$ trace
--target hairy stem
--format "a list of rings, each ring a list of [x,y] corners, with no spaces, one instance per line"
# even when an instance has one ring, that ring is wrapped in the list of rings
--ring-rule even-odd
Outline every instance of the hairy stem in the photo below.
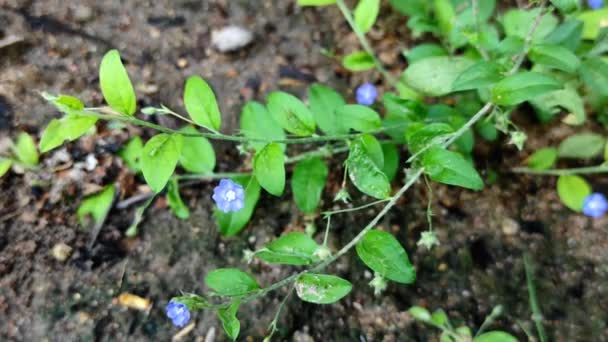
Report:
[[[538,27],[544,15],[546,4],[546,0],[543,0],[539,8],[539,12],[529,30],[525,38],[522,52],[518,55],[511,70],[507,73],[510,75],[515,73],[521,66],[530,49],[534,34]]]

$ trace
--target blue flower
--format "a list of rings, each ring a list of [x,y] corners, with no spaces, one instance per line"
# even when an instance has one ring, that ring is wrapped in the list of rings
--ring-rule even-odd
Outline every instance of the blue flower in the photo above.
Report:
[[[604,1],[602,0],[587,0],[587,3],[590,8],[596,10],[602,8],[604,4]]]
[[[604,195],[600,193],[592,193],[584,199],[582,211],[584,215],[595,218],[598,218],[604,215],[608,210],[608,201]]]
[[[369,106],[373,104],[376,98],[378,93],[376,87],[370,83],[364,83],[356,89],[356,100],[358,104],[363,105]]]
[[[224,212],[239,211],[244,207],[244,200],[245,194],[242,186],[229,179],[222,179],[217,187],[214,188],[214,193],[212,197],[215,202],[220,210]]]
[[[174,301],[170,301],[166,307],[166,314],[168,318],[172,320],[173,324],[178,327],[183,327],[189,322],[190,318],[190,313],[186,305],[182,303]]]

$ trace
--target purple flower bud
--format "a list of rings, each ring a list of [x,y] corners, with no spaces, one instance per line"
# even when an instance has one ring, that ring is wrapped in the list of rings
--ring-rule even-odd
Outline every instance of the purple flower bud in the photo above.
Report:
[[[182,303],[174,301],[170,301],[166,307],[166,314],[169,319],[171,319],[173,324],[178,327],[183,327],[189,322],[190,318],[190,313],[186,305]]]
[[[587,0],[587,3],[590,8],[596,10],[602,8],[604,4],[604,1],[602,0]]]
[[[608,209],[608,201],[604,195],[600,193],[592,193],[584,199],[582,211],[584,215],[594,218],[598,218],[604,215]]]
[[[370,83],[364,83],[356,89],[356,100],[358,104],[363,105],[369,106],[373,104],[376,98],[378,93],[376,87]]]
[[[214,188],[214,193],[212,197],[221,211],[226,212],[237,211],[241,210],[244,206],[244,200],[245,194],[242,186],[229,179],[222,179],[217,187]]]

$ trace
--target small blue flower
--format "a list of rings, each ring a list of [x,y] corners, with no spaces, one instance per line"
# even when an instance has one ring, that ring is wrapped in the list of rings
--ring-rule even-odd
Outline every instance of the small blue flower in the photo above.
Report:
[[[594,218],[598,218],[604,215],[608,210],[608,201],[604,195],[600,193],[592,193],[584,199],[582,211],[584,215]]]
[[[182,327],[186,325],[190,320],[190,313],[186,305],[182,303],[174,301],[170,301],[166,307],[166,314],[168,318],[172,320],[173,324],[178,327]]]
[[[596,10],[602,8],[604,4],[604,1],[602,0],[587,0],[587,3],[590,8]]]
[[[373,104],[378,94],[376,87],[370,83],[364,83],[356,89],[356,100],[358,104],[363,105],[369,106]]]
[[[229,179],[222,179],[217,187],[214,188],[214,193],[212,197],[215,202],[220,210],[224,212],[239,211],[244,207],[244,200],[245,194],[242,186]]]

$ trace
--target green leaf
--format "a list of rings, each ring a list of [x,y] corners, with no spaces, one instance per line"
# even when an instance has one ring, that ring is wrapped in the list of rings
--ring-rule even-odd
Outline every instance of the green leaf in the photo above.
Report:
[[[441,96],[452,92],[452,85],[458,76],[464,71],[471,66],[474,62],[466,57],[458,57],[441,56],[437,57],[432,57],[423,59],[409,66],[402,75],[402,81],[416,90],[426,95],[435,96]]]
[[[221,234],[225,236],[233,236],[240,232],[246,225],[248,223],[252,216],[259,198],[261,190],[256,178],[247,176],[234,178],[233,181],[242,185],[245,190],[245,207],[239,211],[235,212],[224,213],[218,209],[214,209],[214,216],[219,227]]]
[[[382,149],[384,158],[384,164],[382,168],[381,167],[382,172],[386,175],[389,182],[393,180],[397,173],[399,168],[399,163],[400,159],[399,152],[397,145],[393,144],[388,144],[384,143],[386,144],[382,144]]]
[[[432,317],[431,316],[430,312],[426,308],[418,306],[414,306],[409,309],[408,308],[408,313],[417,320],[425,322],[430,322]]]
[[[593,158],[600,155],[603,151],[606,140],[602,135],[591,133],[581,133],[570,136],[561,142],[558,148],[558,155],[562,158],[575,158],[586,159]]]
[[[219,318],[226,333],[233,341],[237,339],[240,331],[240,323],[236,315],[241,301],[234,301],[227,307],[218,309],[217,313]]]
[[[389,0],[390,4],[398,11],[407,16],[425,16],[429,10],[432,3],[427,0]]]
[[[575,211],[580,212],[583,206],[584,200],[592,191],[591,186],[582,177],[575,175],[563,175],[558,178],[557,185],[557,189],[559,197],[563,204]]]
[[[355,23],[361,32],[365,33],[369,31],[374,24],[377,18],[380,8],[380,0],[359,0],[359,1],[353,13],[354,17]]]
[[[196,124],[215,130],[219,130],[221,125],[221,116],[215,95],[208,83],[199,76],[191,76],[186,80],[183,98],[186,110]]]
[[[314,254],[319,245],[310,237],[307,234],[299,232],[292,232],[283,235],[255,253],[257,257],[269,263],[296,265],[309,265],[316,261]]]
[[[299,209],[305,213],[313,213],[318,207],[323,190],[326,184],[328,173],[328,169],[325,163],[320,158],[308,158],[297,163],[294,169],[291,184],[295,202]]]
[[[213,307],[213,306],[208,299],[202,296],[195,294],[187,293],[181,296],[172,297],[170,301],[175,301],[186,305],[189,310],[194,311],[198,310],[209,309]]]
[[[375,67],[373,56],[372,56],[366,52],[362,51],[357,51],[343,57],[342,62],[343,67],[351,71],[364,71],[372,69]]]
[[[330,275],[305,273],[299,277],[294,284],[298,297],[304,301],[317,304],[328,304],[336,302],[348,294],[352,288],[352,284],[346,280],[336,276]]]
[[[236,268],[221,268],[209,272],[205,278],[206,285],[218,295],[228,297],[237,297],[244,296],[259,289],[260,287],[255,279],[251,275]]]
[[[104,98],[111,108],[120,113],[128,115],[134,115],[136,108],[136,98],[134,90],[126,70],[123,65],[118,50],[109,50],[104,56],[100,64],[99,77],[101,90]]]
[[[416,271],[410,262],[407,254],[405,250],[392,234],[379,230],[371,230],[357,243],[356,248],[357,254],[364,263],[375,272],[390,280],[400,283],[406,284],[410,284],[414,282],[416,278]]]
[[[537,72],[522,72],[507,77],[496,84],[492,91],[492,101],[499,105],[515,105],[532,99],[548,92],[562,88],[562,84],[548,75]]]
[[[182,167],[189,172],[194,173],[211,173],[215,167],[216,161],[216,156],[212,144],[204,137],[200,136],[196,137],[192,136],[183,136],[183,144],[179,161]],[[185,134],[191,134],[198,133],[197,129],[191,126],[186,126],[178,131]]]
[[[462,72],[454,81],[452,85],[452,90],[455,91],[469,90],[487,87],[496,83],[502,79],[502,71],[500,66],[496,62],[486,61],[479,61]]]
[[[444,326],[449,323],[449,320],[446,314],[442,309],[439,309],[432,313],[431,320],[435,325],[441,326]]]
[[[485,333],[474,338],[473,341],[476,342],[518,342],[518,339],[511,335],[505,332],[499,331],[492,331]]]
[[[581,42],[583,29],[583,23],[577,19],[571,18],[566,20],[561,24],[543,40],[545,43],[563,46],[571,51],[575,51],[579,46]]]
[[[430,177],[434,181],[446,184],[459,186],[474,190],[481,190],[483,187],[483,182],[475,168],[459,154],[440,147],[435,147],[423,154],[422,163],[425,171]]]
[[[8,171],[10,168],[12,164],[12,160],[0,157],[0,177],[4,176]]]
[[[140,165],[143,148],[143,142],[139,136],[135,136],[117,153],[125,162],[132,171],[137,173],[137,172],[141,171],[141,165]]]
[[[345,100],[338,92],[326,86],[318,84],[313,84],[308,89],[308,93],[310,108],[314,117],[314,119],[322,131],[328,134],[338,133],[338,119],[336,115],[336,110],[346,104]]]
[[[364,145],[359,139],[351,143],[349,155],[346,161],[349,176],[354,185],[361,191],[370,196],[380,199],[384,199],[390,196],[391,187],[387,177],[378,167],[368,153]]]
[[[371,159],[378,168],[381,169],[384,167],[384,154],[382,150],[382,146],[378,140],[372,135],[368,134],[362,134],[357,140],[362,143],[366,153]]]
[[[593,92],[598,92],[596,93],[603,97],[608,97],[608,63],[603,61],[600,57],[596,57],[586,59],[582,64],[579,71],[582,79]]]
[[[535,63],[558,69],[570,73],[575,73],[580,65],[580,60],[575,54],[566,48],[559,45],[547,44],[536,44],[538,45],[533,45],[528,54],[529,58]]]
[[[551,0],[551,3],[557,8],[564,14],[569,14],[579,9],[580,9],[580,5],[579,0]]]
[[[86,226],[86,217],[90,214],[96,226],[102,224],[111,208],[114,200],[115,188],[113,184],[107,186],[100,192],[90,196],[84,199],[78,209],[77,214],[79,221],[82,226]]]
[[[240,123],[241,131],[248,139],[253,139],[285,140],[285,133],[281,127],[272,117],[270,113],[263,104],[255,101],[250,101],[246,103],[241,112],[241,119]],[[257,151],[261,150],[268,143],[263,141],[249,141],[248,143]],[[285,145],[281,143],[282,149],[284,149]]]
[[[31,136],[25,132],[21,132],[18,136],[15,144],[13,148],[14,153],[18,161],[25,165],[29,167],[34,167],[38,164],[39,160],[38,152],[36,146],[36,144]]]
[[[285,92],[272,92],[267,98],[267,106],[274,119],[281,127],[289,132],[299,136],[305,136],[312,135],[315,131],[315,123],[312,112],[297,98]]]
[[[595,40],[600,32],[600,28],[604,27],[603,21],[608,17],[608,8],[601,8],[603,9],[585,11],[577,15],[577,19],[583,22],[584,26],[582,36],[585,39],[591,40]]]
[[[407,60],[410,65],[424,59],[431,57],[443,56],[447,56],[447,51],[441,46],[437,44],[431,43],[424,43],[417,45],[409,51],[403,53]]]
[[[583,100],[577,91],[571,86],[567,84],[563,89],[548,92],[529,101],[535,108],[540,119],[545,122],[561,111],[559,107],[566,109],[570,113],[562,120],[569,125],[580,125],[585,122],[586,116]]]
[[[181,154],[183,143],[183,137],[179,134],[173,134],[171,135],[162,133],[154,136],[144,146],[141,157],[141,166],[144,178],[153,191],[157,193],[163,190],[174,171]]]
[[[502,23],[507,36],[514,36],[523,39],[525,39],[529,31],[531,26],[535,21],[535,19],[541,10],[540,8],[529,10],[525,10],[513,9],[506,12],[502,19]],[[533,41],[539,41],[554,30],[558,23],[558,19],[553,14],[545,13],[542,18],[532,37]]]
[[[556,148],[541,148],[533,153],[527,160],[527,163],[530,168],[537,170],[544,170],[552,168],[557,160],[558,152]]]
[[[181,198],[179,192],[179,187],[177,179],[173,178],[168,184],[167,197],[167,202],[175,216],[181,219],[185,219],[189,218],[190,214],[188,207],[184,203]]]
[[[321,6],[335,4],[336,0],[297,0],[298,5],[301,6]]]
[[[285,184],[285,175],[284,156],[283,151],[278,143],[271,143],[255,154],[253,165],[254,174],[263,189],[276,196],[281,196],[284,190]]]
[[[454,130],[451,125],[441,122],[428,124],[421,127],[410,126],[406,134],[409,152],[413,154],[418,152],[432,144],[436,145],[441,143],[446,140],[446,137],[450,134],[454,132]]]
[[[376,111],[367,106],[353,104],[349,104],[341,107],[336,110],[336,121],[339,132],[346,133],[351,129],[361,132],[371,132],[379,129],[382,123],[379,115]]]
[[[453,24],[455,20],[456,16],[455,9],[450,0],[433,0],[434,7],[434,11],[436,20],[437,20],[440,31],[446,36],[450,36],[449,35],[453,28]]]
[[[67,115],[59,120],[53,119],[46,128],[43,133],[39,145],[42,154],[62,145],[66,141],[72,141],[77,139],[91,129],[97,121],[97,118],[89,116],[72,113]]]

